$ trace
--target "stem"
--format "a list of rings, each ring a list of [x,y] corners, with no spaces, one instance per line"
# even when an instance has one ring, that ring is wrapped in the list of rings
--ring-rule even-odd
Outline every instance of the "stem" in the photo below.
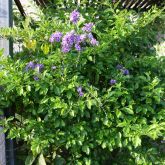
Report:
[[[51,53],[52,55],[53,48],[53,44],[51,42]]]
[[[98,103],[100,108],[101,109],[102,109],[105,114],[106,118],[108,117],[106,112],[104,108],[103,109],[103,104],[102,103],[97,97],[92,94],[91,94],[95,99]]]
[[[64,55],[65,54],[61,53],[61,61],[62,71],[62,75],[64,79],[64,58],[63,60]]]
[[[76,63],[76,68],[77,68],[80,58],[80,52],[78,52],[78,55]]]

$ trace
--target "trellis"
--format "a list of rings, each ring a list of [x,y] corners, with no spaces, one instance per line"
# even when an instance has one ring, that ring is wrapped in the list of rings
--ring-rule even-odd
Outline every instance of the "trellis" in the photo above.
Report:
[[[114,3],[118,3],[124,8],[136,10],[142,10],[144,11],[149,9],[154,5],[160,6],[164,4],[164,0],[111,0],[113,4]],[[42,7],[46,7],[52,4],[53,4],[53,0],[52,1],[48,0],[33,0],[37,5]],[[20,0],[14,0],[20,12],[23,17],[26,17],[26,13]],[[91,5],[93,1],[94,0],[88,1],[86,2],[86,6]],[[98,5],[103,1],[99,0],[95,0],[94,1],[97,6],[98,3]],[[68,2],[67,0],[63,0],[64,5],[67,9],[67,2]],[[78,2],[82,3],[81,2],[81,0],[73,0],[73,3],[76,4]],[[54,4],[56,5],[55,2]]]

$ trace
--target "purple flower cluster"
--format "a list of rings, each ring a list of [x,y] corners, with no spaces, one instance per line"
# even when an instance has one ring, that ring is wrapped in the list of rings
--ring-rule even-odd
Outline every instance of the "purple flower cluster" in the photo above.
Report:
[[[123,69],[123,66],[119,64],[115,67],[120,70]]]
[[[38,82],[39,78],[38,76],[34,76],[33,78],[36,82],[37,80]]]
[[[117,81],[115,79],[111,79],[109,83],[111,84],[109,85],[115,85]]]
[[[118,64],[116,67],[116,69],[120,70],[123,74],[123,75],[127,76],[125,75],[129,75],[129,70],[124,68],[122,65]],[[109,82],[110,85],[114,85],[118,82],[114,79],[111,79]]]
[[[82,27],[82,31],[87,32],[87,33],[91,32],[94,25],[93,23],[87,23]]]
[[[119,64],[115,67],[123,73],[123,75],[129,75],[130,74],[128,69],[126,69],[121,65]]]
[[[75,24],[79,21],[80,17],[80,13],[76,10],[74,10],[70,15],[70,21],[74,24]]]
[[[92,46],[98,46],[99,44],[99,43],[94,37],[92,34],[93,33],[88,33],[87,35],[89,42]]]
[[[82,92],[82,87],[81,86],[77,88],[77,91],[80,97],[81,97],[85,94]]]
[[[77,51],[81,51],[81,47],[80,44],[75,44],[75,48]]]
[[[44,68],[44,65],[42,64],[36,64],[35,66],[36,70],[40,73]]]
[[[81,45],[81,43],[85,42],[86,38],[86,34],[79,34],[81,35],[75,34],[75,39],[74,40],[75,44],[75,48],[77,51],[81,51],[82,50]]]
[[[99,42],[94,38],[93,37],[90,41],[91,45],[96,46],[100,45],[99,44]]]
[[[124,69],[122,70],[123,74],[124,75],[129,75],[129,70],[128,69]]]
[[[33,69],[35,68],[35,63],[31,61],[26,65],[26,70]]]
[[[72,32],[69,32],[65,35],[63,36],[62,41],[62,51],[63,53],[67,53],[72,49],[73,45],[74,47],[77,51],[81,51],[82,50],[81,46],[81,42],[82,43],[89,41],[91,45],[96,46],[100,43],[95,39],[91,33],[87,34],[89,35],[85,34],[80,34],[80,35],[75,33],[75,31],[70,31]]]
[[[44,65],[42,64],[37,63],[37,64],[31,61],[26,65],[26,71],[28,71],[30,69],[34,70],[35,69],[36,69],[38,73],[42,72],[43,68],[44,70]],[[40,79],[36,76],[34,76],[33,79],[37,81],[38,80]]]
[[[36,64],[32,61],[30,61],[26,66],[26,71],[28,71],[30,69],[35,69],[39,72],[40,72],[44,69],[44,65],[42,64]]]
[[[88,23],[84,24],[84,25],[82,29],[83,33],[84,34],[78,34],[73,30],[69,32],[68,32],[63,36],[64,35],[60,32],[56,32],[51,35],[49,40],[51,43],[56,42],[61,42],[61,51],[64,53],[68,53],[73,47],[76,51],[80,52],[82,49],[82,45],[83,47],[86,43],[90,43],[93,46],[98,46],[99,42],[94,38],[91,32],[94,25],[93,23]],[[75,24],[79,21],[80,15],[80,13],[76,10],[74,10],[70,15],[70,21]],[[62,43],[61,41],[62,39]]]
[[[61,32],[57,32],[53,33],[50,37],[49,41],[52,43],[56,41],[56,42],[60,42],[63,35]]]
[[[91,33],[87,34],[80,34],[80,35],[75,33],[75,31],[71,31],[67,33],[65,33],[67,34],[63,36],[62,41],[62,52],[64,53],[68,53],[73,47],[74,45],[74,47],[77,51],[81,51],[82,49],[81,44],[82,46],[82,43],[88,42],[93,46],[98,46],[99,44],[99,42],[95,39]]]
[[[81,42],[84,42],[87,37],[86,34],[82,34],[78,36],[80,37],[79,38]]]
[[[87,36],[89,40],[91,40],[95,37],[91,34],[93,33],[88,33]]]
[[[75,32],[73,31],[71,31],[67,33],[62,39],[62,52],[65,53],[69,52],[71,49],[75,41]]]

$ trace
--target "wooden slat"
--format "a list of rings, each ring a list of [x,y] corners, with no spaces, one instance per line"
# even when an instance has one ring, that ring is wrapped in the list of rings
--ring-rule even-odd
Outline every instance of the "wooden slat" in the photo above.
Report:
[[[153,0],[149,0],[138,6],[138,8],[140,8],[145,9],[146,7],[153,4]]]
[[[134,0],[130,0],[130,1],[127,0],[127,4],[126,7],[129,7],[130,5],[130,4],[134,3]]]
[[[147,0],[142,0],[137,7],[138,8],[142,8],[142,6],[143,6],[147,3],[149,3],[147,2],[151,0],[145,1]]]
[[[37,3],[36,4],[42,7],[46,7],[48,5],[45,5],[49,2],[48,1],[42,0],[33,0]]]
[[[153,0],[152,3],[153,4],[148,4],[145,8],[146,10],[150,9],[153,5],[161,6],[160,5],[162,2],[162,0]]]
[[[137,3],[134,4],[136,5],[132,8],[136,9],[137,9],[137,8],[141,2],[141,0],[137,0]]]
[[[138,1],[136,0],[132,0],[128,8],[129,9],[133,8],[133,5]]]
[[[127,8],[128,4],[129,6],[130,0],[125,0],[124,4],[124,8]]]

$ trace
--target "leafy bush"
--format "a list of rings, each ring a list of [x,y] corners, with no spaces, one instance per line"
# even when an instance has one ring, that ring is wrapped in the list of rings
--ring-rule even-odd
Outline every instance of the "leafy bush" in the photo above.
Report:
[[[8,38],[12,37],[14,42],[18,41],[23,43],[22,51],[15,54],[13,58],[5,57],[1,56],[0,85],[1,89],[0,98],[0,108],[3,109],[10,107],[14,115],[4,119],[2,123],[9,138],[23,140],[27,145],[28,156],[25,161],[25,165],[36,164],[76,164],[94,165],[111,164],[164,164],[163,138],[165,134],[165,119],[164,121],[165,109],[164,94],[165,60],[163,56],[158,58],[151,46],[155,43],[155,28],[152,26],[155,19],[160,15],[162,11],[155,8],[143,14],[138,14],[131,11],[119,10],[108,6],[102,11],[98,17],[97,12],[93,14],[89,11],[87,19],[86,13],[82,13],[83,17],[78,22],[78,12],[69,22],[69,14],[67,13],[62,21],[56,17],[43,17],[35,29],[29,26],[30,20],[27,18],[23,24],[23,28],[3,29],[0,30],[2,36]],[[94,26],[91,34],[83,28],[84,23],[94,22]],[[85,39],[81,42],[77,41],[78,35],[86,33]]]

